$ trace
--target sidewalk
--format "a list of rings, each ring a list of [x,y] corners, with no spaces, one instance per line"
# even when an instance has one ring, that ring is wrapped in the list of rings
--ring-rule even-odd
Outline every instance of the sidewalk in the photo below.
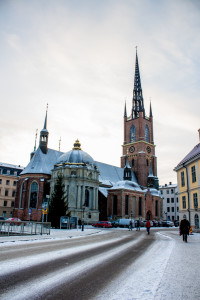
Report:
[[[11,242],[11,243],[16,242],[24,242],[40,240],[53,240],[58,239],[75,238],[92,235],[95,234],[100,233],[103,231],[102,230],[98,228],[94,228],[91,226],[85,226],[83,231],[80,229],[73,229],[69,230],[63,229],[51,229],[50,235],[35,235],[7,236],[0,236],[0,245]]]

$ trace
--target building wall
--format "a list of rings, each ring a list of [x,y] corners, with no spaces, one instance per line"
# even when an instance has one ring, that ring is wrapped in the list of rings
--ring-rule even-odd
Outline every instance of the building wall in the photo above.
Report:
[[[18,182],[17,192],[16,194],[15,207],[13,211],[13,216],[21,219],[22,220],[42,221],[42,205],[45,200],[46,200],[46,196],[49,196],[50,192],[49,187],[48,189],[50,177],[49,175],[41,174],[26,174],[21,176],[19,181]],[[30,207],[30,199],[31,187],[32,183],[37,183],[38,185],[38,190],[37,194],[36,207],[34,208]]]
[[[8,164],[0,163],[0,216],[3,216],[7,218],[12,217],[14,207],[16,190],[17,186],[17,182],[19,177],[20,172],[23,170],[23,167]]]
[[[163,219],[165,220],[169,220],[174,221],[179,220],[179,209],[180,211],[179,199],[177,189],[177,185],[175,184],[170,183],[159,187],[160,192],[163,199]]]
[[[200,170],[200,159],[197,155],[197,158],[194,160],[186,162],[184,167],[182,167],[177,170],[178,192],[179,199],[180,203],[180,218],[181,220],[185,214],[187,218],[190,222],[191,226],[200,228],[199,227],[199,221],[195,223],[195,219],[196,219],[200,220]],[[192,178],[192,167],[195,167],[195,172],[196,178],[195,182]],[[197,196],[197,206],[194,205],[194,194],[198,195]],[[181,173],[185,174],[184,175],[184,185],[182,185],[181,177]],[[184,203],[184,196],[185,198],[185,206]]]
[[[152,195],[149,190],[146,194],[143,192],[131,191],[124,189],[115,189],[117,190],[111,189],[113,190],[109,190],[108,197],[108,216],[115,220],[115,219],[122,218],[129,218],[134,217],[132,218],[137,219],[146,220],[149,216],[151,220],[160,220],[162,213],[161,208],[162,210],[162,200],[160,197],[156,196],[152,196]],[[114,198],[117,197],[117,214],[114,213]],[[128,196],[128,213],[126,213],[126,196]],[[157,200],[158,202],[157,216],[155,212],[156,212],[155,204]],[[139,202],[141,201],[141,208],[139,203]]]

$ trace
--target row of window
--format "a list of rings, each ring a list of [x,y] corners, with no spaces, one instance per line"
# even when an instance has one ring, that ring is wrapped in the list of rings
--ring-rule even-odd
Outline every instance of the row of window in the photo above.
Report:
[[[132,125],[130,131],[130,142],[136,142],[136,130],[134,125]],[[149,128],[148,125],[145,125],[145,140],[146,142],[150,142]]]
[[[18,176],[17,171],[5,169],[0,169],[0,174],[7,175],[12,175],[17,176],[17,174]]]
[[[197,179],[196,178],[196,169],[195,165],[191,167],[191,173],[192,183],[195,183]],[[181,173],[181,186],[184,187],[185,185],[185,175],[183,170]]]
[[[7,207],[8,203],[8,201],[4,200],[4,205],[2,206]],[[11,202],[11,207],[14,207],[14,201]]]
[[[170,190],[168,188],[166,192],[168,193],[166,194],[170,194]],[[171,194],[174,194],[174,189],[171,189]],[[161,194],[163,194],[163,190],[160,190]]]
[[[198,208],[198,197],[197,193],[194,193],[193,196],[193,202],[194,208]],[[183,209],[186,209],[186,196],[182,196],[182,205]]]
[[[9,190],[6,189],[4,193],[4,196],[7,196],[5,197],[9,196]],[[12,197],[15,197],[16,192],[14,189],[12,192]],[[1,188],[0,190],[0,196],[2,193]]]
[[[167,203],[170,203],[170,198],[167,198]],[[174,203],[174,198],[171,198],[171,203]],[[176,200],[177,204],[178,202],[178,197]]]
[[[6,180],[6,185],[10,185],[10,180]],[[13,186],[16,186],[17,182],[18,181],[13,181]],[[0,183],[1,185],[3,181],[1,180],[3,179],[0,179]]]
[[[113,215],[117,215],[118,213],[117,209],[118,205],[118,200],[116,195],[114,195],[113,200]],[[125,198],[125,215],[129,215],[129,195],[126,195]],[[141,216],[142,216],[142,207],[143,209],[142,201],[142,197],[139,197],[138,208],[138,215]],[[158,216],[158,202],[156,199],[155,206],[155,216]]]
[[[174,212],[175,212],[175,208],[173,207],[167,207],[167,212],[171,212],[169,211]],[[179,207],[178,208],[177,206],[176,211],[179,212]]]

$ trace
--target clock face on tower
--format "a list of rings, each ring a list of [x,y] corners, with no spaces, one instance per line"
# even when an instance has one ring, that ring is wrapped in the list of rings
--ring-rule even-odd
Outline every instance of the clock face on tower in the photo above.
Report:
[[[150,153],[151,151],[151,149],[148,145],[147,150],[147,152]]]
[[[132,153],[135,151],[134,145],[133,147],[132,145],[129,149],[129,152]]]

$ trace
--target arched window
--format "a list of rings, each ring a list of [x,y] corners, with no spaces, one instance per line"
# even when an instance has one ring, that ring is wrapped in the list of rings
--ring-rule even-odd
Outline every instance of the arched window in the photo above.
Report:
[[[130,131],[130,142],[135,142],[136,140],[136,132],[135,127],[136,126],[132,125]]]
[[[33,182],[31,185],[30,196],[29,208],[36,209],[37,205],[38,191],[38,186],[37,182]]]
[[[148,125],[145,125],[145,140],[146,142],[150,142],[149,133],[149,129]]]
[[[20,195],[20,197],[19,208],[23,208],[22,199],[23,199],[24,185],[24,181],[21,186]]]
[[[132,160],[132,167],[136,166],[135,165],[135,162],[133,158]]]
[[[155,203],[155,216],[158,216],[158,200],[156,200]]]

